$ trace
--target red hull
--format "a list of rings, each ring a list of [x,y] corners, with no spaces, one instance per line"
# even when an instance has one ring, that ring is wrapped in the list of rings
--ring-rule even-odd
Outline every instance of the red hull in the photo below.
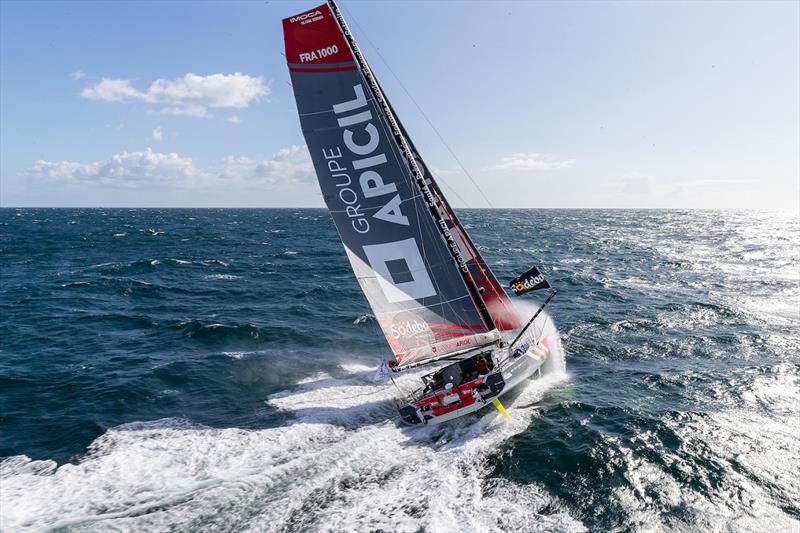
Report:
[[[481,385],[485,384],[486,376],[482,376],[472,381],[464,383],[458,387],[454,388],[449,391],[443,391],[423,399],[414,403],[415,408],[427,411],[428,407],[431,414],[437,417],[441,416],[461,408],[470,406],[476,402],[478,397],[475,389]]]

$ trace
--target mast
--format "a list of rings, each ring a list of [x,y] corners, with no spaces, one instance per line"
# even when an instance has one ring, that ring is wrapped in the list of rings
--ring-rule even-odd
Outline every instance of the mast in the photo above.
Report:
[[[456,241],[449,229],[446,222],[437,209],[436,198],[425,180],[424,174],[420,168],[408,143],[394,115],[393,111],[347,25],[339,9],[334,0],[326,1],[352,52],[359,69],[368,83],[371,91],[388,121],[395,139],[402,152],[407,164],[413,175],[415,184],[421,193],[430,212],[454,262],[456,263],[471,296],[477,305],[483,319],[490,330],[497,327],[481,295],[480,290],[470,274],[469,269]]]

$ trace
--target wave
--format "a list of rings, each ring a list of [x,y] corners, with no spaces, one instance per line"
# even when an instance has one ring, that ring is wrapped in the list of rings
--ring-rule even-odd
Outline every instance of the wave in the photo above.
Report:
[[[375,319],[374,315],[370,314],[362,314],[357,317],[353,322],[353,324],[357,324],[356,325],[369,322],[375,320]]]
[[[204,279],[213,280],[222,280],[227,281],[238,280],[242,278],[236,275],[228,274],[213,274],[204,276]]]
[[[183,330],[187,336],[198,338],[214,338],[218,339],[231,338],[250,338],[255,339],[260,337],[262,333],[261,328],[251,324],[235,324],[207,323],[197,320],[193,320],[186,322],[181,322],[176,326]]]
[[[208,428],[185,419],[172,418],[128,424],[113,428],[94,441],[80,463],[63,465],[16,456],[0,463],[3,529],[25,531],[79,527],[88,531],[112,529],[158,530],[333,531],[385,530],[390,531],[484,531],[509,530],[540,531],[584,531],[582,524],[561,507],[556,499],[540,487],[491,478],[491,459],[505,451],[509,439],[525,430],[537,417],[535,404],[549,388],[563,380],[563,375],[548,376],[531,384],[509,408],[513,420],[509,423],[488,410],[445,427],[406,428],[394,423],[393,389],[370,383],[371,369],[351,364],[352,375],[338,379],[323,374],[267,399],[268,406],[286,414],[286,426],[256,430]],[[418,379],[417,375],[403,375],[402,382]]]
[[[230,323],[206,322],[195,319],[174,324],[170,327],[181,329],[185,336],[211,343],[218,343],[235,341],[260,342],[267,342],[276,343],[301,341],[310,346],[315,344],[315,339],[311,338],[296,327],[290,325],[282,326],[259,326],[249,323]]]
[[[90,285],[94,282],[86,281],[77,281],[73,282],[69,282],[59,285],[63,288],[75,287],[86,286]]]

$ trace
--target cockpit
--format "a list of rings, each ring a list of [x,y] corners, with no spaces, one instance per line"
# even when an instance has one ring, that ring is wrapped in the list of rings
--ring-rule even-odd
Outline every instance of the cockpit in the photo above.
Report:
[[[438,370],[422,377],[424,384],[423,394],[456,388],[463,384],[474,380],[481,376],[489,374],[494,368],[494,364],[491,351],[479,353],[469,358],[453,363]]]

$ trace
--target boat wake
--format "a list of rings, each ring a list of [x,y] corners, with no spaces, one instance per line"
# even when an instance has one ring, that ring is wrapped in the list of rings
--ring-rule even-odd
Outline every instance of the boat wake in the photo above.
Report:
[[[537,422],[537,403],[550,388],[564,380],[563,361],[524,388],[508,406],[510,422],[488,409],[441,426],[408,428],[397,423],[394,387],[372,383],[372,369],[361,365],[343,365],[349,374],[343,379],[320,373],[266,399],[268,406],[286,418],[283,426],[257,430],[207,428],[178,418],[128,424],[111,429],[92,443],[86,456],[77,464],[56,465],[54,461],[32,461],[23,455],[7,459],[2,465],[2,530],[36,530],[67,527],[82,530],[158,530],[343,531],[506,531],[585,530],[542,486],[518,484],[492,476],[493,460],[512,451],[510,439]],[[416,374],[400,375],[399,386],[411,388],[419,379]],[[554,360],[564,356],[554,350]]]

